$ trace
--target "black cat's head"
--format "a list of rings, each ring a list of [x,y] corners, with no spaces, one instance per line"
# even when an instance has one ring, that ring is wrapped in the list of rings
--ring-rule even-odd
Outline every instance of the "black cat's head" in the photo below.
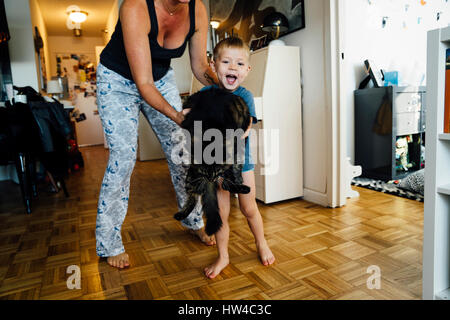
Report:
[[[217,129],[223,132],[227,129],[241,129],[245,131],[250,124],[251,119],[247,105],[242,98],[232,93],[222,89],[215,88],[198,92],[189,97],[183,107],[185,109],[192,109],[186,116],[181,126],[190,131],[194,126],[194,121],[202,121],[202,130],[213,129]]]

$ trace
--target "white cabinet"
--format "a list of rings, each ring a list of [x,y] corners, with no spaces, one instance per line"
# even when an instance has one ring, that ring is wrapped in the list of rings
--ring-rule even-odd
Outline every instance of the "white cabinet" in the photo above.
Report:
[[[450,299],[449,291],[450,285],[450,167],[450,134],[443,134],[445,89],[445,57],[446,51],[450,46],[450,26],[444,29],[429,31],[428,36],[427,82],[427,112],[425,190],[423,260],[423,299]]]
[[[296,198],[303,196],[302,124],[301,101],[300,66],[300,48],[291,46],[271,46],[252,52],[250,59],[251,70],[243,86],[254,94],[256,113],[259,123],[253,126],[253,130],[251,134],[252,157],[256,165],[255,171],[256,189],[256,198],[266,203],[271,203]]]

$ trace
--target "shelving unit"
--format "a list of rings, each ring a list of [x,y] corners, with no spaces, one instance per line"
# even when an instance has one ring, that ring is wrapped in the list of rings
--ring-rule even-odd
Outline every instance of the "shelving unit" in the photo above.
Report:
[[[450,27],[428,32],[427,85],[427,123],[425,183],[424,232],[423,255],[423,299],[427,300],[442,299],[450,299],[450,216],[450,134],[443,134],[445,89],[445,59],[446,51],[450,46]]]
[[[446,195],[450,195],[450,184],[449,184],[442,186],[438,187],[438,193]]]
[[[450,134],[440,134],[439,136],[439,140],[448,141],[450,141]]]
[[[426,127],[425,122],[426,107],[425,103],[426,87],[389,87],[363,89],[354,91],[355,107],[355,165],[362,166],[362,177],[384,180],[396,180],[401,179],[415,171],[423,169],[422,152],[422,147],[424,140]],[[374,123],[377,123],[380,110],[387,100],[392,111],[390,118],[391,126],[388,133],[381,134],[374,131]],[[412,137],[408,144],[408,163],[412,166],[405,170],[400,164],[396,156],[397,140],[408,136]],[[387,122],[387,118],[382,119]]]

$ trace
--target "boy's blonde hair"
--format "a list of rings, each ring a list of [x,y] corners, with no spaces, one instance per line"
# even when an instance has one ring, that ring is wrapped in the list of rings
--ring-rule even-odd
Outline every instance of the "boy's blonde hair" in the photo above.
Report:
[[[222,40],[215,46],[213,53],[214,60],[217,61],[223,49],[228,48],[232,48],[241,49],[245,51],[249,59],[250,55],[250,50],[248,45],[241,39],[233,36]]]

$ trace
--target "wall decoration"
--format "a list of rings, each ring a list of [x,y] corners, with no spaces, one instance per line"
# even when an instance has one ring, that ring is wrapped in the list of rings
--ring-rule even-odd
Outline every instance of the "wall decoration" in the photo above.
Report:
[[[37,26],[35,26],[35,31],[34,42],[36,54],[38,55],[38,60],[39,66],[38,66],[40,89],[42,90],[46,90],[47,78],[46,68],[46,64],[44,50],[44,43]]]
[[[67,78],[69,95],[69,100],[75,99],[80,92],[85,96],[94,96],[96,89],[96,69],[94,63],[91,61],[95,61],[95,56],[92,54],[57,53],[56,56],[57,76],[63,78]]]
[[[450,25],[450,0],[394,0],[367,0],[368,6],[368,14],[367,25],[373,29],[386,29],[388,32],[394,30],[420,30],[424,28],[428,30],[445,27]]]
[[[210,0],[210,7],[211,19],[220,22],[220,24],[216,31],[220,39],[222,39],[230,35],[237,35],[250,45],[252,40],[262,38],[268,34],[260,29],[265,17],[274,12],[278,12],[284,15],[287,19],[289,23],[289,27],[287,31],[282,34],[283,35],[305,28],[305,15],[304,0],[214,0]]]

